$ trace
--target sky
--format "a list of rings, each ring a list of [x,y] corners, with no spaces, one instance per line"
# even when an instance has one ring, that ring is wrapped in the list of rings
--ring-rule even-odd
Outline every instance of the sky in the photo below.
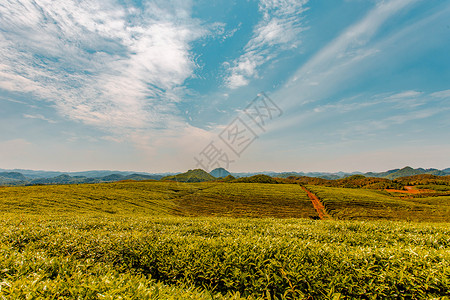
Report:
[[[450,2],[443,0],[340,0],[334,1],[288,0],[195,1],[185,0],[1,0],[0,8],[0,168],[66,171],[102,170],[128,170],[146,172],[177,172],[200,167],[208,171],[216,167],[224,167],[233,172],[280,171],[382,171],[406,166],[444,169],[450,166]]]

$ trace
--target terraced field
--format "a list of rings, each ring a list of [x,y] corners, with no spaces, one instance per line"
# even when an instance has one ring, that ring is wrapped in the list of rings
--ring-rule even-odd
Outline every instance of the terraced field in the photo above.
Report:
[[[186,215],[195,216],[217,216],[240,217],[264,217],[287,218],[315,218],[317,214],[309,198],[299,185],[281,184],[231,183],[212,183],[208,184],[203,184],[204,189],[199,189],[193,193],[178,198],[176,202],[179,210]]]
[[[316,194],[324,204],[327,211],[336,219],[340,219],[349,220],[353,219],[364,220],[375,220],[382,219],[393,220],[426,221],[450,222],[450,196],[434,197],[423,197],[419,196],[415,197],[411,196],[407,197],[403,194],[395,196],[395,193],[389,193],[385,191],[362,189],[338,188],[308,185],[307,188]]]
[[[94,184],[72,185],[33,186],[25,187],[7,187],[0,189],[0,211],[24,213],[47,214],[75,213],[133,215],[162,215],[209,216],[305,218],[318,216],[306,194],[298,185],[263,184],[251,183],[186,183],[150,181],[146,182],[140,182],[125,182]]]
[[[131,214],[135,215],[162,214],[178,214],[176,207],[172,200],[181,194],[189,192],[188,190],[170,189],[171,183],[155,182],[126,182],[93,184],[71,185],[28,186],[24,187],[5,187],[0,189],[0,211],[16,213],[51,214],[71,213],[104,214]],[[191,186],[189,190],[197,188]]]

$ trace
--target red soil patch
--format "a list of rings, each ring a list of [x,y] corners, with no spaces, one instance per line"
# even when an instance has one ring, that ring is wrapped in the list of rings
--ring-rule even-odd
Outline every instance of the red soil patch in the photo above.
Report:
[[[409,194],[417,194],[424,193],[435,192],[431,190],[417,190],[416,187],[412,186],[404,186],[405,190],[387,189],[385,190],[388,192],[402,193]]]
[[[321,202],[319,198],[314,194],[305,188],[306,187],[301,186],[302,189],[306,192],[307,192],[308,196],[311,200],[314,207],[318,214],[320,219],[331,219],[331,217],[326,211],[324,206]]]

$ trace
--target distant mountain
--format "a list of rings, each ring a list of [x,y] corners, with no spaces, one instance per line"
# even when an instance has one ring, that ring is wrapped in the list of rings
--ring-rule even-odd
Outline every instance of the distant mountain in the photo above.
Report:
[[[383,177],[389,179],[394,179],[402,177],[414,176],[415,175],[428,174],[435,175],[439,176],[446,175],[446,173],[442,171],[435,169],[425,169],[421,168],[415,169],[408,166],[404,168],[390,174],[386,176]]]
[[[211,175],[217,178],[224,178],[232,174],[225,169],[223,168],[216,168],[210,172],[210,176]]]
[[[123,180],[134,180],[138,181],[147,180],[159,180],[164,177],[163,175],[159,175],[155,174],[151,175],[147,175],[134,173],[135,174],[131,174],[124,177]]]
[[[147,180],[160,180],[163,176],[172,175],[175,173],[155,173],[157,174],[138,172],[140,173],[124,171],[95,171],[73,172],[65,173],[53,171],[39,171],[20,169],[9,170],[5,169],[0,169],[0,186],[21,185],[36,185],[59,184],[72,184],[91,183],[112,182],[124,180],[134,180],[138,181]]]
[[[15,172],[23,174],[25,177],[33,179],[40,178],[50,178],[65,174],[73,177],[80,176],[90,178],[99,178],[115,174],[118,174],[123,176],[136,175],[134,174],[153,176],[159,176],[161,177],[175,174],[174,172],[168,173],[152,173],[144,172],[122,171],[100,170],[85,171],[77,172],[68,172],[50,171],[19,169],[14,169],[10,170],[4,169],[0,169],[0,172]]]
[[[12,170],[0,169],[0,186],[32,185],[39,184],[73,184],[90,183],[113,182],[125,180],[134,180],[138,181],[147,180],[174,180],[182,182],[197,182],[217,180],[218,177],[223,179],[219,181],[234,181],[235,178],[246,178],[263,175],[273,178],[290,178],[294,177],[298,178],[315,178],[334,181],[347,178],[356,175],[362,175],[373,178],[382,178],[391,180],[403,177],[407,177],[425,174],[440,176],[450,175],[450,168],[441,170],[430,168],[431,169],[405,167],[401,169],[395,169],[384,172],[369,172],[365,173],[355,172],[351,173],[339,172],[335,173],[317,172],[285,172],[231,173],[222,168],[218,168],[208,173],[200,169],[190,170],[188,172],[176,175],[173,173],[152,173],[120,171],[96,171],[72,172],[66,173],[50,171],[40,171],[16,169]],[[266,176],[264,180],[260,177],[256,177],[249,180],[241,182],[259,182],[258,179],[267,182],[271,182]],[[374,185],[386,185],[386,182],[375,182]],[[316,182],[311,179],[304,179],[310,182]],[[345,185],[347,182],[341,182],[340,185]],[[322,181],[316,181],[322,183]]]
[[[365,173],[357,172],[353,172],[349,173],[343,172],[330,173],[326,172],[310,172],[306,173],[302,172],[284,172],[280,173],[274,172],[245,173],[232,173],[232,175],[238,178],[254,176],[254,175],[261,174],[267,175],[273,177],[283,178],[287,178],[293,176],[299,177],[303,176],[316,178],[320,178],[330,180],[336,180],[346,178],[355,175],[363,175],[367,177],[384,178],[393,179],[406,176],[410,176],[424,174],[430,174],[439,176],[450,175],[450,168],[442,170],[434,169],[424,169],[422,168],[414,169],[410,167],[406,167],[402,169],[394,169],[383,172],[369,172]]]
[[[390,170],[383,172],[376,173],[374,172],[368,172],[364,174],[363,175],[367,176],[365,177],[370,177],[385,178],[387,176],[400,170],[401,169],[392,169],[394,170]]]
[[[190,170],[187,172],[171,176],[167,176],[162,178],[161,180],[169,180],[181,182],[198,182],[211,181],[216,180],[216,178],[202,169],[193,169],[195,170]]]
[[[94,183],[111,182],[115,182],[123,180],[134,180],[138,181],[145,180],[158,180],[163,177],[160,175],[152,175],[132,174],[125,176],[118,174],[112,174],[107,176],[96,178],[90,178],[83,176],[72,176],[65,174],[54,177],[48,178],[43,178],[33,179],[27,183],[31,185],[44,184],[42,185],[49,184],[71,184]]]
[[[119,181],[124,179],[124,176],[120,174],[110,174],[112,175],[103,176],[105,177],[101,177],[99,178],[103,181],[109,182],[114,181]]]
[[[11,179],[18,180],[26,181],[27,179],[22,173],[16,172],[0,172],[0,177],[7,179]]]
[[[304,176],[321,178],[330,179],[338,179],[348,177],[353,175],[362,174],[361,172],[353,172],[349,173],[343,172],[332,173],[326,172],[310,172],[306,173],[302,172],[294,172],[261,172],[239,173],[232,173],[232,175],[238,178],[245,177],[255,176],[260,174],[267,175],[271,177],[283,178],[287,178],[291,176]]]
[[[433,175],[442,176],[449,175],[445,172],[437,169],[426,169],[424,174],[429,174]]]
[[[63,174],[58,176],[49,178],[40,178],[31,180],[28,184],[33,185],[39,185],[58,184],[69,184],[86,183],[86,177],[70,177],[72,176],[65,174]]]
[[[0,186],[20,185],[25,185],[29,179],[27,178],[22,174],[18,172],[0,172]]]
[[[345,178],[349,176],[350,175],[338,176],[340,175],[331,174],[329,175],[325,175],[315,176],[318,178],[330,180],[335,180]]]

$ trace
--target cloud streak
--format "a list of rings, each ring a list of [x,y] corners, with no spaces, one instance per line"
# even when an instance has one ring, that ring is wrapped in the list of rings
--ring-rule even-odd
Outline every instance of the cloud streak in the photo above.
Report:
[[[32,119],[36,119],[48,122],[48,123],[52,123],[52,124],[56,123],[56,121],[49,119],[40,114],[36,114],[32,115],[28,114],[23,114],[24,119],[25,118]]]
[[[227,72],[228,73],[225,79],[225,85],[231,89],[235,89],[249,84],[250,80],[258,77],[258,71],[261,66],[278,56],[280,52],[298,47],[300,43],[300,33],[306,29],[302,22],[302,13],[308,9],[304,6],[309,2],[306,0],[301,1],[291,0],[278,1],[274,0],[261,0],[259,4],[259,10],[262,15],[262,19],[255,27],[251,38],[244,48],[244,53],[238,58],[231,62],[226,62]]]
[[[340,85],[345,80],[355,76],[365,69],[362,64],[379,55],[382,50],[381,45],[374,45],[373,40],[383,24],[396,14],[418,1],[416,0],[393,0],[380,2],[359,21],[347,28],[338,36],[328,44],[317,52],[313,57],[304,64],[277,94],[280,99],[288,99],[285,109],[296,106],[325,97],[342,87]]]

